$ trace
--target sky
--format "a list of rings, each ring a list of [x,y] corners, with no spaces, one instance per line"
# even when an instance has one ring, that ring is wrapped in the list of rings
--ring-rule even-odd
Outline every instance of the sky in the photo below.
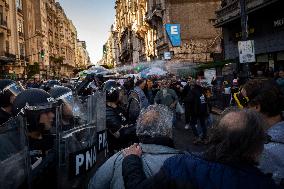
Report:
[[[107,40],[111,26],[114,22],[115,14],[115,10],[114,8],[115,4],[115,0],[58,0],[62,6],[68,18],[71,19],[76,27],[79,40],[86,41],[87,45],[87,49],[90,55],[91,60],[94,65],[102,58],[103,52],[103,46]]]

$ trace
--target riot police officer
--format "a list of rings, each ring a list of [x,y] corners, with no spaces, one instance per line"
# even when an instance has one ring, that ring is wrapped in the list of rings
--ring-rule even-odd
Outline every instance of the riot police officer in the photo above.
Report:
[[[134,141],[136,140],[135,129],[132,125],[128,125],[128,122],[125,115],[124,111],[118,106],[119,102],[119,98],[121,87],[114,80],[110,80],[104,83],[104,88],[103,88],[106,93],[106,125],[108,133],[108,146],[110,154],[112,154],[121,149],[127,146],[129,142]]]
[[[70,88],[64,87],[53,87],[49,92],[51,96],[55,99],[61,104],[62,104],[62,118],[61,122],[62,130],[66,130],[65,131],[73,128],[75,124],[78,120],[78,117],[76,120],[73,111],[76,111],[76,107],[72,91]]]
[[[29,89],[20,93],[16,98],[14,102],[12,111],[15,116],[21,114],[25,117],[27,124],[27,131],[31,163],[32,173],[32,188],[44,188],[48,186],[53,188],[56,187],[56,167],[55,154],[53,150],[55,138],[50,132],[51,129],[54,123],[55,116],[57,104],[57,101],[53,98],[46,92],[40,89]]]
[[[1,125],[7,121],[8,121],[11,116],[12,118],[12,106],[13,102],[18,94],[22,91],[23,91],[23,88],[16,83],[16,82],[12,80],[4,79],[5,80],[0,80],[0,125]]]

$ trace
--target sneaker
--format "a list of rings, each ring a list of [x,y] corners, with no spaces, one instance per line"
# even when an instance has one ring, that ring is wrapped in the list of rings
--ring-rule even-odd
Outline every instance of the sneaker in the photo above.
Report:
[[[189,124],[186,124],[184,128],[186,129],[184,130],[188,130],[189,128]]]

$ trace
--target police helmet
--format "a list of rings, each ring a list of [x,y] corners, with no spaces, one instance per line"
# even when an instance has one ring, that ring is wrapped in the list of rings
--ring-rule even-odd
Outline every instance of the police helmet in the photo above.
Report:
[[[18,94],[24,90],[22,86],[18,85],[15,81],[7,79],[2,79],[4,80],[0,80],[0,107],[6,107],[12,104],[10,98],[12,95],[16,97]]]
[[[41,89],[29,89],[20,93],[16,98],[13,105],[12,111],[14,115],[22,114],[27,118],[28,126],[28,130],[31,131],[41,131],[43,130],[42,126],[39,125],[40,114],[48,112],[54,112],[56,108],[57,104],[57,101],[49,94],[43,90]]]
[[[121,90],[121,86],[114,80],[109,80],[105,82],[103,86],[103,91],[107,92],[106,93],[106,101],[111,102],[116,102],[119,98],[119,91]]]
[[[49,92],[49,94],[56,100],[60,103],[64,103],[62,104],[69,106],[71,109],[72,110],[74,106],[74,101],[73,94],[71,89],[66,87],[56,87],[52,88]]]

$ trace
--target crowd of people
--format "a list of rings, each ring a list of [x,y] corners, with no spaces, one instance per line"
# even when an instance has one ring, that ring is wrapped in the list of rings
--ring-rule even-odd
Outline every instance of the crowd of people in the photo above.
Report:
[[[52,180],[56,180],[56,160],[54,146],[54,122],[58,105],[61,105],[61,115],[60,126],[62,130],[68,130],[75,127],[78,122],[74,117],[74,94],[89,95],[97,91],[105,92],[106,98],[106,123],[109,159],[102,165],[90,179],[88,185],[89,189],[110,188],[197,188],[203,189],[216,188],[280,188],[284,186],[284,124],[283,120],[284,102],[282,81],[284,76],[279,73],[279,77],[274,80],[248,80],[242,86],[236,77],[230,82],[223,82],[223,97],[226,109],[214,125],[211,116],[214,103],[214,79],[211,85],[206,82],[202,76],[195,78],[180,79],[175,76],[159,78],[133,78],[135,77],[106,79],[102,77],[90,77],[79,86],[58,86],[62,83],[51,82],[43,83],[28,83],[23,87],[21,83],[10,80],[0,80],[0,124],[2,128],[11,118],[21,115],[27,119],[27,132],[32,165],[35,170],[40,166],[41,171],[34,171],[34,175],[41,173],[43,177],[35,179],[38,184],[56,187]],[[184,131],[191,129],[193,136],[193,144],[200,144],[207,145],[207,149],[204,153],[198,154],[177,150],[174,144],[175,139],[173,132],[177,124],[184,117],[185,122]],[[6,152],[1,150],[0,155]],[[5,159],[2,155],[1,161]]]

